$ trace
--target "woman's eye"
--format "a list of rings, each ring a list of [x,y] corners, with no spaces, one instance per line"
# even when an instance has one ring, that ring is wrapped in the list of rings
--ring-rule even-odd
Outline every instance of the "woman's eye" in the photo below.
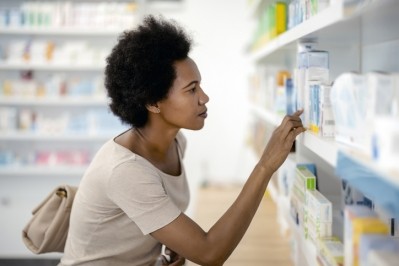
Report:
[[[194,87],[190,89],[190,92],[195,92],[196,88],[197,87]]]

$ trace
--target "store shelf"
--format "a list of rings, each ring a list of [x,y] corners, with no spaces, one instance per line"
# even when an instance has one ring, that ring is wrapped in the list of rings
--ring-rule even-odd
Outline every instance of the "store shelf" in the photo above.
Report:
[[[250,53],[250,58],[257,69],[258,74],[257,78],[264,78],[264,69],[294,69],[301,43],[310,42],[315,44],[315,49],[329,51],[329,74],[332,82],[339,74],[354,71],[365,73],[372,71],[384,71],[390,73],[395,73],[399,70],[395,60],[399,43],[399,32],[397,28],[399,20],[399,5],[397,0],[333,0],[329,7],[309,19],[271,40],[262,44],[256,42],[256,49]],[[384,210],[397,219],[399,216],[399,170],[388,169],[371,158],[355,147],[331,138],[324,138],[308,131],[297,138],[296,147],[297,162],[307,162],[316,164],[319,189],[333,203],[333,234],[342,240],[344,228],[342,213],[343,208],[342,187],[342,180],[346,180],[350,187],[363,194],[372,201],[377,210]],[[289,212],[290,201],[277,194],[277,204],[281,213],[279,217],[280,226],[285,232],[289,226],[293,237],[294,257],[294,265],[316,265],[316,247],[301,234],[302,229],[296,225]],[[253,105],[250,110],[256,115],[272,125],[278,125],[280,121],[274,113]],[[254,5],[250,11],[259,18]],[[269,193],[273,195],[271,186]]]
[[[46,27],[40,28],[15,28],[9,27],[11,28],[0,28],[0,34],[5,35],[18,35],[27,36],[31,35],[64,36],[81,36],[87,37],[89,36],[108,37],[116,36],[122,32],[120,28],[113,28],[85,29],[68,27],[52,28],[44,28]]]
[[[30,212],[41,199],[40,194],[44,196],[55,186],[63,183],[77,185],[88,168],[88,164],[101,146],[125,129],[119,119],[113,115],[108,106],[109,102],[103,83],[106,58],[123,32],[136,26],[135,22],[143,19],[145,1],[103,1],[88,8],[84,1],[46,1],[30,1],[32,6],[21,0],[3,0],[0,5],[2,13],[11,15],[10,21],[0,22],[0,107],[1,111],[0,140],[0,202],[2,214],[0,236],[5,244],[0,246],[0,259],[60,259],[60,254],[33,255],[25,246],[19,236],[24,224],[31,216]],[[46,21],[34,20],[24,21],[24,26],[18,27],[17,16],[25,13],[47,16]],[[55,27],[43,26],[59,20],[63,21],[64,26]],[[45,58],[44,54],[53,55],[50,61]],[[48,15],[50,8],[57,11]],[[28,79],[29,87],[23,84]],[[9,23],[15,27],[5,27]],[[66,92],[61,95],[55,91]],[[36,27],[31,25],[44,25]]]
[[[336,144],[335,140],[327,138],[322,138],[315,135],[309,132],[305,132],[303,135],[303,142],[306,147],[315,153],[326,161],[326,162],[335,167],[336,163],[337,153],[338,149],[338,145]],[[261,107],[252,104],[251,109],[255,114],[263,119],[267,122],[277,127],[282,121],[283,117],[277,115]]]
[[[316,154],[322,159],[330,165],[335,168],[337,163],[337,156],[338,152],[342,152],[351,157],[355,160],[374,171],[379,173],[384,176],[386,180],[393,182],[399,186],[399,174],[396,170],[384,169],[380,166],[368,156],[363,153],[343,144],[338,143],[332,138],[324,138],[316,135],[310,132],[306,132],[300,136],[302,142],[304,146]],[[280,125],[282,118],[260,107],[252,106],[251,108],[254,113],[263,119],[267,122],[275,126]]]
[[[297,255],[300,255],[300,258],[299,265],[313,266],[317,266],[318,265],[316,260],[317,252],[315,245],[310,242],[310,240],[305,239],[304,233],[300,227],[296,224],[290,216],[288,212],[285,214],[288,225],[292,230],[292,232],[295,237],[298,241],[297,246],[301,252]]]
[[[355,187],[366,196],[373,201],[374,204],[382,208],[396,218],[399,218],[399,205],[397,204],[399,201],[399,173],[390,173],[380,167],[376,167],[375,163],[365,161],[356,156],[350,155],[344,152],[339,152],[338,156],[336,172],[338,176],[347,181],[351,185]]]
[[[261,118],[266,122],[274,126],[276,126],[280,125],[281,121],[282,121],[283,117],[276,114],[266,109],[256,105],[257,104],[252,104],[250,107],[252,112],[256,115]]]
[[[0,97],[0,105],[5,106],[46,106],[63,107],[70,106],[74,107],[79,106],[106,106],[108,102],[105,97],[72,97],[64,96],[66,97]]]
[[[12,63],[0,62],[0,70],[30,70],[53,71],[102,71],[105,67],[105,63],[97,64],[76,64],[45,63],[47,64],[41,63]]]
[[[302,134],[302,139],[304,146],[311,150],[311,151],[315,153],[321,158],[335,168],[337,159],[338,146],[334,139],[324,138],[317,136],[312,133],[308,132],[304,132],[306,133]]]
[[[82,176],[86,170],[88,166],[30,166],[21,165],[17,166],[0,166],[0,176],[57,176]]]
[[[103,134],[99,135],[91,134],[68,134],[70,135],[59,134],[55,135],[36,133],[14,132],[0,132],[0,141],[45,141],[65,141],[76,142],[74,141],[84,142],[88,141],[93,142],[101,142],[109,140],[114,134]]]
[[[367,169],[377,174],[380,178],[389,182],[395,185],[399,188],[399,170],[390,169],[383,167],[363,152],[346,145],[338,143],[332,139],[319,137],[309,132],[305,132],[303,135],[303,142],[304,146],[311,150],[333,167],[337,167],[337,161],[338,153],[342,153],[350,159],[355,161],[367,170]]]
[[[298,42],[315,42],[319,45],[335,46],[342,47],[351,45],[355,42],[361,41],[365,45],[371,45],[375,43],[384,42],[398,37],[399,33],[392,34],[399,8],[395,0],[365,1],[358,1],[359,3],[350,2],[343,0],[337,0],[324,10],[293,28],[283,33],[277,37],[251,53],[250,57],[252,61],[257,62],[276,55],[278,59],[282,60],[286,54],[288,50],[296,51]],[[357,33],[360,25],[363,29],[364,35]],[[385,31],[380,30],[381,24],[390,29]],[[381,11],[377,13],[372,11],[377,9]]]
[[[272,40],[262,47],[255,51],[251,55],[251,60],[256,61],[263,59],[268,56],[282,48],[290,44],[307,36],[312,33],[316,32],[330,25],[338,22],[344,19],[344,14],[341,1],[336,1],[335,4],[331,5],[327,8],[308,20],[305,21],[295,27],[284,33]]]
[[[399,171],[394,169],[390,169],[386,167],[383,167],[373,160],[367,155],[359,151],[352,149],[347,149],[343,149],[339,151],[344,156],[348,158],[364,168],[366,172],[372,173],[378,178],[387,182],[392,185],[396,186],[399,191]]]

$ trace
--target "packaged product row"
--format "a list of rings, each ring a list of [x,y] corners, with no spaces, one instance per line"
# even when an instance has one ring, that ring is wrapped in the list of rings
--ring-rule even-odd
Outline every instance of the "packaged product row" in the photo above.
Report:
[[[82,40],[68,40],[63,42],[51,40],[35,39],[10,39],[1,43],[0,44],[0,62],[12,64],[19,63],[48,64],[67,65],[65,64],[88,65],[93,65],[98,64],[101,66],[105,66],[105,59],[110,51],[108,46],[100,46],[97,44]]]
[[[36,76],[33,71],[21,71],[16,78],[6,77],[0,77],[0,97],[5,98],[9,97],[21,99],[46,98],[58,98],[62,97],[79,98],[89,97],[92,99],[106,98],[105,92],[103,76],[98,74],[86,76],[74,74],[52,73],[44,74]]]
[[[257,49],[264,46],[267,43],[286,31],[293,28],[317,14],[329,6],[331,0],[315,0],[311,1],[293,0],[286,1],[275,1],[271,3],[261,4],[257,24],[252,43],[252,49]]]
[[[339,202],[333,202],[318,189],[318,173],[315,165],[311,163],[299,163],[293,162],[284,164],[282,171],[278,175],[278,181],[279,201],[288,201],[287,208],[283,208],[284,204],[280,204],[283,219],[290,219],[289,223],[293,226],[294,232],[292,236],[293,246],[299,250],[294,251],[294,256],[304,256],[296,253],[304,252],[308,256],[313,253],[308,249],[316,250],[315,257],[311,257],[311,261],[316,261],[321,265],[347,265],[351,266],[360,265],[371,265],[369,261],[377,260],[374,256],[387,264],[374,264],[378,265],[392,265],[391,257],[398,259],[399,244],[398,233],[398,221],[386,212],[374,202],[344,181]],[[343,232],[337,232],[333,226],[335,222],[343,225]],[[381,258],[380,253],[389,253],[389,256]]]
[[[112,27],[117,28],[131,27],[136,22],[137,16],[137,9],[138,5],[133,1],[127,2],[109,1],[85,1],[81,2],[67,1],[26,1],[21,4],[9,7],[0,5],[0,28],[60,28],[64,27],[79,28],[96,28],[100,29]]]
[[[41,149],[37,150],[33,150],[22,152],[17,152],[10,150],[0,150],[0,167],[24,167],[33,166],[37,167],[74,166],[87,166],[91,160],[92,154],[90,151],[78,149],[76,150],[67,149],[69,150],[46,150]]]
[[[395,142],[399,135],[399,74],[375,71],[365,73],[347,72],[339,74],[334,81],[330,79],[329,64],[330,60],[328,51],[314,49],[312,45],[305,45],[298,51],[296,66],[292,72],[268,66],[258,68],[258,72],[252,80],[251,98],[255,101],[254,104],[263,108],[269,112],[281,117],[298,109],[303,109],[302,121],[307,130],[320,137],[334,139],[339,142],[363,153],[368,157],[390,168],[399,169],[395,162],[399,161],[399,149]]]
[[[0,132],[9,134],[16,133],[20,133],[39,134],[43,136],[62,135],[60,136],[78,135],[95,136],[112,135],[123,129],[121,122],[108,110],[101,108],[86,109],[78,108],[68,111],[64,110],[44,109],[26,108],[4,107],[0,107]]]

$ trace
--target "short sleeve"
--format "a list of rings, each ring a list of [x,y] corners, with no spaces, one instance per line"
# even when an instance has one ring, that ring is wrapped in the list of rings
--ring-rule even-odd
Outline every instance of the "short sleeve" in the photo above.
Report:
[[[157,171],[149,164],[137,160],[128,162],[121,164],[115,168],[112,175],[109,180],[107,191],[110,198],[140,229],[144,235],[146,235],[167,225],[179,216],[181,212],[167,194],[162,184],[161,178],[158,175]]]

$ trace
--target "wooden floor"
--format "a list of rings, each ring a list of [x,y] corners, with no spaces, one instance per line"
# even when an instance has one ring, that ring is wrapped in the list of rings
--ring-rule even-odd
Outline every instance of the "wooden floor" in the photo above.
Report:
[[[289,241],[280,234],[280,230],[276,220],[276,207],[269,196],[265,196],[248,230],[240,243],[224,265],[229,266],[292,266],[290,246]],[[194,213],[194,219],[204,230],[208,230],[221,216],[233,202],[239,193],[241,188],[236,186],[230,186],[228,187],[215,187],[201,188],[198,193],[197,198],[197,202]],[[198,265],[189,262],[185,264],[191,266]]]

